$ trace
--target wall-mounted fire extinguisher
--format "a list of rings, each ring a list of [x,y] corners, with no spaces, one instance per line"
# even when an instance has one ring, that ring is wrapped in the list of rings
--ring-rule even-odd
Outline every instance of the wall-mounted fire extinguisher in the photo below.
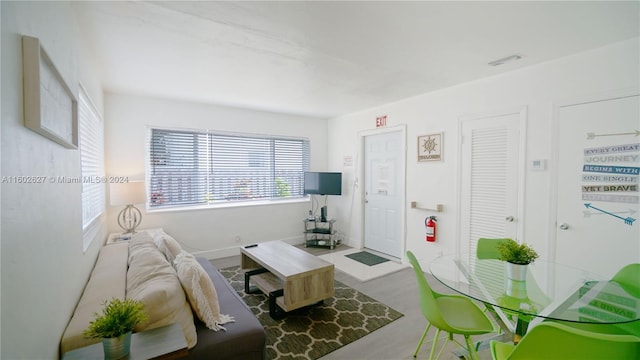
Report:
[[[436,224],[437,220],[435,216],[430,216],[425,218],[426,237],[426,241],[429,242],[435,242],[436,240]]]

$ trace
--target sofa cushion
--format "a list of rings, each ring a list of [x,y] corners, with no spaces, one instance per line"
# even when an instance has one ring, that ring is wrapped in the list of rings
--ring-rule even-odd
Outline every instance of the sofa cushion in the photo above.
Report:
[[[225,325],[226,331],[214,332],[208,329],[203,322],[196,320],[196,327],[198,335],[198,344],[189,351],[188,360],[207,360],[213,357],[217,360],[230,360],[234,359],[251,360],[261,360],[265,358],[266,333],[263,327],[250,309],[234,289],[214,265],[205,258],[197,257],[197,260],[212,280],[217,292],[220,306],[225,312],[234,317],[235,322]]]
[[[216,331],[221,330],[226,330],[222,325],[229,322],[234,322],[233,318],[228,315],[221,314],[218,299],[218,295],[210,277],[193,255],[183,251],[175,259],[175,267],[180,281],[191,306],[198,318],[206,324],[207,328]]]
[[[102,341],[95,338],[87,338],[81,333],[87,329],[90,323],[95,317],[95,312],[100,312],[105,302],[114,298],[125,299],[128,248],[129,244],[125,242],[111,244],[101,248],[87,284],[61,340],[61,353]]]
[[[130,241],[129,248],[129,269],[127,273],[126,297],[143,302],[149,320],[135,327],[135,331],[141,331],[175,323],[181,324],[189,349],[196,345],[197,337],[192,313],[175,271],[155,245],[150,235],[145,232],[141,232],[134,235]]]

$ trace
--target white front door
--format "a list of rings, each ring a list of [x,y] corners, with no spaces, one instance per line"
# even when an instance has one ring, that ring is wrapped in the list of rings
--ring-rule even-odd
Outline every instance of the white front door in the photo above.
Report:
[[[460,233],[459,240],[460,252],[467,253],[475,259],[477,238],[512,238],[522,242],[522,223],[520,217],[522,210],[522,202],[523,154],[524,136],[521,132],[524,128],[526,109],[520,109],[464,119],[461,124],[462,136],[461,157],[460,220]]]
[[[558,107],[557,113],[558,129],[557,208],[555,241],[556,261],[609,277],[626,264],[640,262],[640,226],[639,215],[640,125],[640,98],[636,95],[601,99]]]
[[[364,136],[364,186],[365,192],[364,197],[365,201],[364,208],[364,247],[398,258],[402,258],[403,244],[403,231],[404,171],[404,135],[402,130]]]

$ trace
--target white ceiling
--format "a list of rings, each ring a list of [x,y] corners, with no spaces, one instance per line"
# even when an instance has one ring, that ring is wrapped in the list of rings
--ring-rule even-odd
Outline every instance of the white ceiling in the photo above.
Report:
[[[79,16],[81,29],[100,63],[105,91],[145,95],[323,117],[333,117],[508,71],[639,36],[640,2],[577,2],[434,2],[225,2],[187,1],[153,2],[84,2],[71,4]],[[522,60],[495,67],[487,66],[487,62],[517,53],[524,56]]]

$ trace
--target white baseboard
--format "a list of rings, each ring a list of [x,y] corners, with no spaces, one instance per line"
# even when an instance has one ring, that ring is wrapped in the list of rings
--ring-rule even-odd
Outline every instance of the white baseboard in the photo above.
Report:
[[[363,248],[363,245],[361,241],[356,240],[352,240],[349,238],[345,236],[342,237],[342,242],[343,244],[356,249],[360,249]]]
[[[228,257],[240,255],[240,248],[249,244],[240,244],[229,247],[223,248],[204,251],[193,252],[192,254],[196,256],[203,257],[209,260]],[[287,238],[283,239],[276,239],[288,243],[292,245],[301,245],[304,241],[303,237],[296,236],[296,237]]]

